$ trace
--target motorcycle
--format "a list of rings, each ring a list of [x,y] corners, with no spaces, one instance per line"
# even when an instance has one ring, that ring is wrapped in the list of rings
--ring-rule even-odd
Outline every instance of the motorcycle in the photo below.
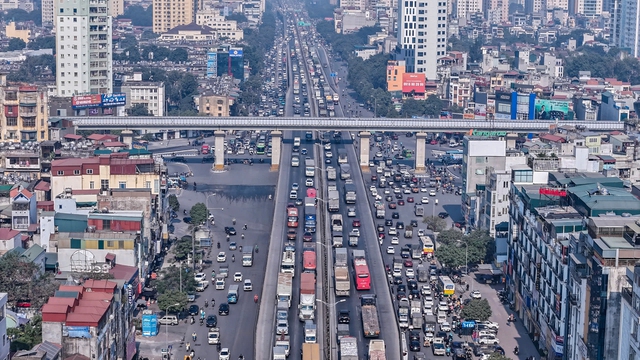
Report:
[[[208,308],[208,302],[209,301],[205,300],[205,308]]]
[[[517,345],[514,349],[514,354],[517,355],[519,354],[519,349]]]
[[[192,324],[196,323],[195,322],[195,321],[194,317],[191,317],[190,322]]]
[[[201,318],[200,321],[200,325],[201,327],[204,323],[204,319]]]
[[[221,245],[219,241],[217,244],[217,248],[220,249]]]
[[[192,334],[192,341],[194,341],[194,343],[197,339],[197,335],[194,331]]]

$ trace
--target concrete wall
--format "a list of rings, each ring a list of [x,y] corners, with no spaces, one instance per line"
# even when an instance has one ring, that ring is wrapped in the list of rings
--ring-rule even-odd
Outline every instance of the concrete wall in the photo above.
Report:
[[[620,319],[621,313],[621,294],[622,286],[627,284],[626,275],[627,267],[612,267],[606,268],[609,272],[607,309],[606,314],[606,320],[604,354],[604,359],[619,359],[618,348],[619,339],[621,335]],[[627,329],[621,332],[628,332],[628,327]]]
[[[39,226],[40,230],[40,234],[39,241],[35,242],[44,248],[46,252],[51,252],[50,240],[51,236],[55,231],[54,216],[55,212],[44,212],[40,215]]]

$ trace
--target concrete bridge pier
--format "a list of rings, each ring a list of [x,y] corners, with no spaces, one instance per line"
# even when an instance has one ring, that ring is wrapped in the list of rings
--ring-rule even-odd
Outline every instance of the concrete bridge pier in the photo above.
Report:
[[[270,171],[278,171],[281,158],[282,135],[282,131],[275,130],[271,131],[272,151],[271,164]]]
[[[179,139],[181,138],[179,129],[178,131],[175,131],[174,134],[174,139]]]
[[[130,149],[132,148],[133,138],[133,131],[126,129],[121,132],[122,142],[127,145],[127,148]]]
[[[214,132],[214,142],[215,160],[213,170],[218,171],[224,170],[224,155],[225,151],[224,147],[224,143],[226,132],[218,130]]]
[[[168,131],[163,131],[163,139],[164,141],[168,141],[169,140],[168,135]]]
[[[363,131],[365,132],[360,132],[359,136],[360,138],[359,142],[360,152],[360,167],[363,172],[369,172],[370,168],[369,169],[370,153],[370,141],[371,133],[367,131]]]
[[[423,132],[418,132],[416,135],[416,142],[415,165],[415,173],[421,174],[426,172],[425,160],[426,158],[426,141],[427,133]]]

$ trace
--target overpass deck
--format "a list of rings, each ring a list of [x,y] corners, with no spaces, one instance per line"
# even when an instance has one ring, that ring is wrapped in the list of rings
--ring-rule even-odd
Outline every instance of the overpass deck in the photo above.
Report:
[[[532,133],[549,131],[553,126],[571,126],[590,131],[603,131],[624,130],[624,122],[605,121],[539,120],[499,120],[491,121],[481,120],[394,118],[337,118],[315,117],[163,117],[130,117],[93,116],[89,117],[65,117],[66,121],[70,119],[78,130],[109,130],[116,129],[143,130],[161,132],[166,131],[189,130],[255,130],[259,129],[278,130],[328,130],[395,131],[454,132],[482,131]]]

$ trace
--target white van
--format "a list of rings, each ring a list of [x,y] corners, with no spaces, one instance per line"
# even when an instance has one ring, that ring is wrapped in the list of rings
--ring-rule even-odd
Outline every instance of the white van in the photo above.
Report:
[[[291,159],[291,166],[294,167],[298,167],[300,166],[300,162],[299,157],[295,156],[294,155]]]
[[[449,147],[457,147],[458,145],[458,144],[454,139],[450,139],[449,143]]]

